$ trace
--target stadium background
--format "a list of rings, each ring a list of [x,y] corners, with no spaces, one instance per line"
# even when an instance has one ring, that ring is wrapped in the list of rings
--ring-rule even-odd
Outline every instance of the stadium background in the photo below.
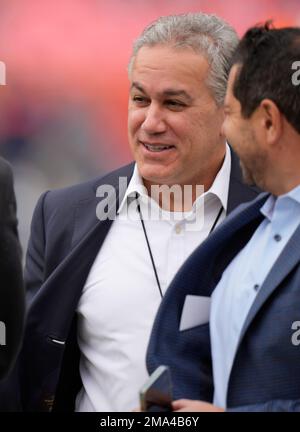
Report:
[[[234,26],[241,36],[250,25],[272,18],[277,26],[300,25],[300,0],[191,0],[0,0],[0,60],[6,64],[6,86],[0,85],[0,153],[13,164],[17,197],[20,235],[24,250],[28,241],[29,227],[33,209],[40,194],[47,189],[64,187],[102,174],[131,160],[127,142],[127,99],[128,87],[126,66],[131,52],[131,43],[147,24],[161,15],[199,11],[218,14]]]

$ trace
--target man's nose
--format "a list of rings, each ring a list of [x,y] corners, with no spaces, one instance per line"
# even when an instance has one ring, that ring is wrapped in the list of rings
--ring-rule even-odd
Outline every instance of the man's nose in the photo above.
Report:
[[[162,108],[155,104],[151,103],[147,108],[145,112],[145,117],[143,122],[141,126],[141,129],[145,132],[149,134],[154,134],[161,133],[165,132],[166,128],[166,125],[164,115]]]

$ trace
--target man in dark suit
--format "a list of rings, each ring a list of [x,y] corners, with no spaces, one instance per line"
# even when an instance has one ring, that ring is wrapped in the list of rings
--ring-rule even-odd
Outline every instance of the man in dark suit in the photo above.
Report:
[[[98,179],[70,188],[45,193],[40,199],[35,210],[27,256],[25,278],[31,299],[19,369],[21,407],[26,410],[40,410],[115,411],[130,410],[137,405],[139,388],[147,377],[144,361],[148,339],[155,314],[166,288],[181,264],[205,237],[240,203],[255,198],[258,192],[242,183],[238,160],[227,144],[220,130],[223,119],[223,102],[231,55],[237,44],[237,36],[233,29],[217,17],[201,14],[161,18],[147,28],[135,44],[129,67],[130,92],[128,125],[130,146],[136,162]]]
[[[17,230],[16,206],[11,169],[9,165],[4,159],[0,158],[0,277],[1,281],[0,300],[0,380],[4,378],[12,367],[14,363],[21,344],[24,316],[24,297],[21,258],[21,252]]]
[[[219,229],[193,253],[175,277],[162,303],[155,322],[147,354],[149,373],[161,364],[169,364],[172,373],[175,401],[172,408],[178,411],[300,411],[300,330],[300,138],[300,95],[296,70],[300,56],[300,28],[291,28],[275,30],[265,26],[250,29],[239,44],[230,73],[225,101],[225,118],[223,130],[241,159],[245,179],[267,191],[250,204],[244,204],[231,214]]]

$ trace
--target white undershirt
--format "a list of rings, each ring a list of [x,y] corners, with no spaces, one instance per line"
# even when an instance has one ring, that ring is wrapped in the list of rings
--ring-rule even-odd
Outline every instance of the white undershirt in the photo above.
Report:
[[[83,386],[77,397],[76,404],[76,411],[130,411],[139,405],[138,393],[148,376],[145,363],[146,350],[153,322],[161,300],[140,220],[138,219],[135,205],[126,206],[135,191],[142,192],[143,184],[136,167],[118,212],[118,216],[112,225],[88,275],[78,306],[78,341],[81,352],[80,370]],[[145,224],[163,294],[181,265],[192,252],[207,236],[222,205],[224,209],[219,222],[224,219],[227,205],[231,160],[230,150],[228,145],[224,162],[211,188],[195,201],[192,211],[184,214],[182,221],[168,220],[171,213],[163,212],[164,220],[146,220]],[[142,214],[148,211],[147,203],[157,211],[158,204],[144,194],[140,200]],[[190,229],[192,223],[187,220],[193,220],[193,229]],[[204,224],[202,215],[204,207]],[[128,209],[128,217],[124,216]]]

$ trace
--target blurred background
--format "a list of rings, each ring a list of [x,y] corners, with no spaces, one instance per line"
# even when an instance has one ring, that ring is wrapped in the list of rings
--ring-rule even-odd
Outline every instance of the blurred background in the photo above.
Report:
[[[12,163],[17,197],[20,237],[25,252],[28,239],[31,216],[37,200],[41,193],[48,189],[64,187],[100,175],[129,162],[131,158],[127,143],[127,64],[131,51],[132,42],[147,24],[162,15],[200,11],[218,14],[234,26],[241,36],[250,25],[272,18],[277,26],[300,25],[300,0],[186,0],[0,0],[0,60],[6,64],[6,85],[0,85],[0,153]]]

